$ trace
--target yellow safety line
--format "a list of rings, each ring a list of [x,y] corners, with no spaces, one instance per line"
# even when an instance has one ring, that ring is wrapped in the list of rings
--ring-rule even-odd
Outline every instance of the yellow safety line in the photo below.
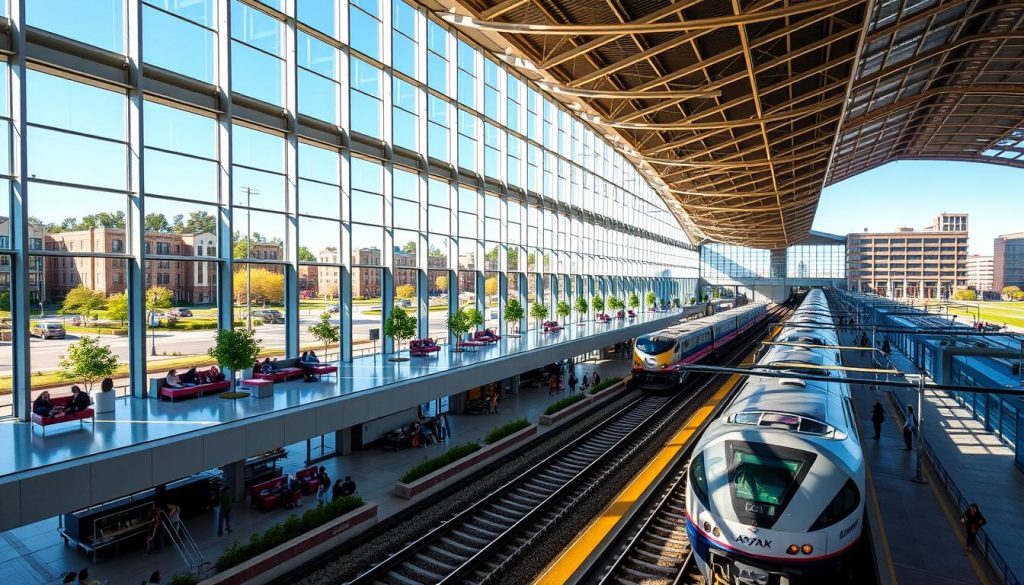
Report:
[[[878,501],[877,491],[873,479],[873,474],[865,456],[865,469],[867,485],[871,493],[871,497],[875,518],[878,522],[884,554],[891,582],[892,585],[898,585],[898,582],[895,571],[891,548],[888,541],[887,533]],[[865,453],[868,447],[864,442],[864,435],[861,433],[860,438],[862,449]],[[860,417],[856,404],[851,402],[859,421]]]
[[[723,386],[689,418],[683,427],[650,462],[619,494],[583,532],[580,536],[555,559],[534,582],[539,584],[567,582],[628,511],[641,500],[644,492],[685,445],[688,441],[741,379],[738,374],[732,374]]]

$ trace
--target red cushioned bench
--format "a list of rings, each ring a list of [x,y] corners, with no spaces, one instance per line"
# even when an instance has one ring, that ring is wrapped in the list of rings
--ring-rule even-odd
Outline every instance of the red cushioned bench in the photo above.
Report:
[[[288,484],[288,477],[284,475],[278,477],[252,486],[250,490],[251,507],[265,512],[281,506],[287,503],[280,493],[276,492]]]
[[[565,328],[556,321],[544,321],[543,324],[543,330],[545,333],[552,332],[562,331]]]
[[[634,319],[636,316],[636,314],[632,309],[627,312],[627,317],[630,319]]]
[[[474,341],[480,341],[486,343],[496,343],[501,337],[488,329],[480,331],[476,331],[474,334]]]
[[[318,467],[314,465],[300,470],[295,473],[295,477],[299,481],[303,493],[308,495],[317,493],[319,486],[319,472]]]
[[[325,364],[321,364],[310,367],[310,371],[318,376],[318,377],[327,374],[338,373],[338,366]]]
[[[210,369],[197,371],[197,377],[202,380],[211,380],[196,385],[177,388],[168,387],[164,378],[159,379],[157,382],[159,396],[173,401],[179,398],[184,398],[197,396],[202,397],[203,395],[217,393],[230,389],[231,385],[230,380],[217,380],[220,373],[216,367],[211,367]]]
[[[91,419],[95,428],[94,410],[91,408],[87,408],[80,411],[69,413],[64,413],[54,416],[48,416],[44,417],[33,412],[31,415],[31,422],[41,427],[45,436],[46,426],[79,420],[81,428],[85,419]],[[59,407],[67,408],[71,404],[72,396],[63,396],[50,398],[51,405],[54,407]]]
[[[596,316],[596,320],[601,323],[608,323],[611,321],[611,317],[605,313],[598,313]]]
[[[423,339],[411,340],[409,343],[409,351],[411,356],[428,356],[429,354],[439,352],[441,348],[435,342],[433,338],[425,338]]]
[[[467,341],[457,341],[457,347],[466,349],[467,348],[471,348],[471,351],[476,351],[477,348],[486,345],[485,342],[472,340]]]

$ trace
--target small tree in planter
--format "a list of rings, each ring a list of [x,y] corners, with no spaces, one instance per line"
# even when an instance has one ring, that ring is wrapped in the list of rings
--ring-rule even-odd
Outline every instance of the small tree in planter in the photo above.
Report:
[[[615,296],[610,296],[607,302],[609,309],[617,311],[624,309],[624,302]]]
[[[383,323],[383,332],[385,336],[393,339],[397,346],[395,352],[396,353],[400,352],[402,343],[406,340],[410,339],[416,335],[416,331],[417,319],[408,315],[404,309],[400,307],[394,307],[390,315]],[[410,358],[404,358],[396,356],[389,359],[394,362],[407,361]]]
[[[80,340],[69,345],[67,354],[61,355],[58,362],[59,374],[62,379],[79,381],[85,386],[87,391],[91,393],[93,384],[97,381],[113,375],[117,368],[117,357],[111,350],[109,345],[100,345],[98,337],[83,336]]]
[[[584,320],[589,308],[587,299],[583,296],[579,296],[576,300],[575,304],[575,308],[579,316],[579,320],[577,324],[580,326],[584,325]]]
[[[571,307],[568,302],[564,301],[559,301],[556,305],[556,313],[563,321],[570,315],[571,311]]]
[[[464,310],[470,326],[470,330],[475,330],[485,324],[485,317],[482,312],[475,308],[472,307]]]
[[[681,303],[679,298],[675,296],[672,300],[672,306],[677,309],[681,307]]]
[[[600,295],[595,294],[592,299],[591,305],[595,313],[600,313],[604,311],[605,307],[605,303],[604,298]]]
[[[657,303],[657,299],[656,294],[652,291],[647,291],[645,298],[648,307],[653,307]],[[668,303],[663,302],[664,305]]]
[[[509,333],[509,337],[519,337],[518,332],[519,324],[524,315],[524,310],[522,305],[518,298],[513,297],[507,300],[504,313],[504,320],[514,328],[514,333]]]
[[[628,304],[631,309],[636,309],[640,306],[640,301],[639,297],[637,293],[634,292],[629,294],[628,300]]]
[[[230,393],[220,395],[226,398],[241,398],[250,395],[245,392],[236,392],[236,382],[239,372],[254,365],[255,361],[261,350],[261,340],[255,338],[252,332],[244,328],[236,329],[222,329],[217,332],[214,346],[208,349],[208,355],[213,358],[220,367],[230,371],[231,377],[231,388]]]
[[[446,319],[446,324],[451,335],[459,340],[469,331],[472,326],[467,315],[465,310],[458,308],[455,312],[449,313]],[[456,345],[454,351],[460,352],[463,350]]]
[[[340,325],[334,325],[330,323],[330,313],[325,312],[320,315],[320,319],[316,324],[309,327],[308,332],[316,339],[320,341],[324,344],[324,360],[326,356],[330,344],[337,344],[340,340]]]
[[[543,320],[547,318],[548,314],[548,307],[542,303],[538,302],[530,305],[530,316],[535,319],[538,323],[538,328],[540,328],[540,324]]]

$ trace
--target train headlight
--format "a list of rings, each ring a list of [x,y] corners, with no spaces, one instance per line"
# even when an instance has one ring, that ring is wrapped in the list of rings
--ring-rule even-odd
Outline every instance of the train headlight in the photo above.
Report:
[[[712,530],[712,533],[715,537],[719,537],[721,533],[719,529],[716,527],[715,526]]]
[[[711,531],[711,527],[710,523],[705,521],[703,524],[703,527],[705,532],[709,532]]]
[[[786,550],[787,554],[794,555],[796,555],[799,551],[799,547],[795,544],[791,544]]]
[[[813,551],[813,547],[809,544],[805,544],[801,547],[801,551],[806,555],[810,555]]]

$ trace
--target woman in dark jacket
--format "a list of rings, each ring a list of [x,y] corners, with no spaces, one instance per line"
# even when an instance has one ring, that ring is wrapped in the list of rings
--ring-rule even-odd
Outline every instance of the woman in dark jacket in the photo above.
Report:
[[[49,392],[43,391],[36,399],[33,403],[33,413],[43,417],[48,417],[52,413],[53,407],[50,398]]]

